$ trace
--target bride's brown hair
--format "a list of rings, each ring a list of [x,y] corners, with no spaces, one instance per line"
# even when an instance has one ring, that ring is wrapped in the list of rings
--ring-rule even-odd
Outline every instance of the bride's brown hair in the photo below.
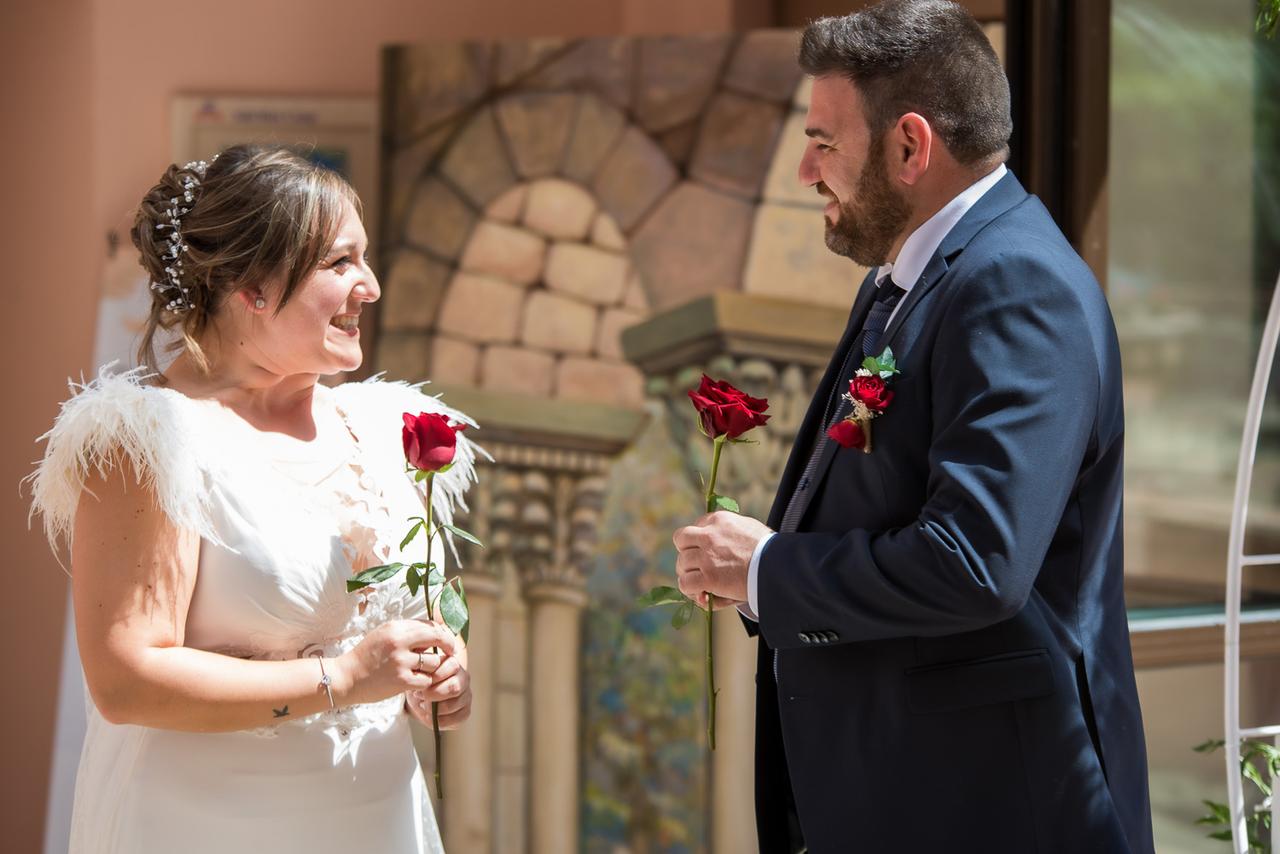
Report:
[[[333,243],[346,201],[360,208],[356,193],[339,174],[280,146],[238,145],[225,149],[208,165],[202,178],[192,169],[172,164],[140,203],[130,234],[143,266],[153,283],[151,307],[138,351],[138,362],[156,369],[155,336],[161,330],[175,330],[179,336],[167,349],[187,352],[202,370],[209,366],[198,341],[228,296],[247,287],[274,290],[279,296],[277,311],[287,303],[298,286],[314,269]],[[167,211],[173,198],[183,199],[185,179],[198,180],[193,199],[180,219],[181,240],[188,247],[182,254],[181,282],[190,306],[175,312],[169,308],[173,293],[166,268],[174,262],[165,256],[170,247]]]

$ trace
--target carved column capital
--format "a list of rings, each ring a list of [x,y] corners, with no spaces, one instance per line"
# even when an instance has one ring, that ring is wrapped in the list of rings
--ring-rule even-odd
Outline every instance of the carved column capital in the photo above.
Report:
[[[523,475],[515,559],[528,597],[552,597],[585,605],[585,585],[590,560],[595,548],[606,483],[603,475],[585,474],[547,469],[527,469]]]
[[[744,513],[763,519],[767,515],[789,453],[812,396],[847,320],[841,312],[805,303],[733,293],[720,293],[680,306],[625,331],[623,347],[628,357],[647,374],[649,394],[664,404],[670,429],[697,487],[697,472],[707,473],[710,461],[710,442],[699,432],[695,411],[685,392],[697,386],[702,373],[727,381],[754,397],[768,398],[770,419],[766,427],[749,434],[755,444],[736,445],[722,460],[717,490],[738,500]]]
[[[472,514],[492,545],[489,554],[476,571],[500,574],[508,561],[520,578],[526,597],[581,606],[586,604],[586,576],[595,550],[609,471],[614,458],[626,448],[644,425],[644,413],[597,404],[528,398],[462,389],[445,390],[445,399],[477,419],[481,426],[474,438],[494,460],[480,469],[481,488],[476,495],[476,507]]]

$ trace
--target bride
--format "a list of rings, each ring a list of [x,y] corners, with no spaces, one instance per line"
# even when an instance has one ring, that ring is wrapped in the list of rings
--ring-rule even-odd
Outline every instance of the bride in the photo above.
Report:
[[[71,852],[84,852],[443,852],[443,847],[411,738],[408,714],[429,725],[433,701],[443,730],[456,727],[469,716],[471,697],[464,644],[443,625],[426,621],[421,597],[409,597],[397,578],[351,594],[345,586],[353,572],[396,559],[405,518],[422,514],[422,496],[406,472],[400,438],[402,412],[440,412],[463,424],[471,421],[410,385],[373,381],[326,388],[317,379],[361,365],[360,310],[380,297],[354,192],[339,176],[281,148],[236,146],[211,161],[170,167],[140,205],[131,237],[153,282],[153,300],[139,361],[154,366],[156,333],[169,333],[177,356],[162,374],[103,372],[64,404],[33,480],[34,504],[54,545],[69,541],[77,635],[90,699],[89,724],[76,785]],[[455,466],[437,477],[433,510],[447,523],[473,477],[475,448],[460,435]],[[431,556],[443,566],[443,547]]]

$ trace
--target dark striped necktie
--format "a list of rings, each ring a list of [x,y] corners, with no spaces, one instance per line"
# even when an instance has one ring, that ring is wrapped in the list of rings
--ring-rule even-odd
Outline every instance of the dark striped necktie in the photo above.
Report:
[[[801,500],[808,489],[813,486],[812,479],[819,460],[831,440],[826,431],[839,417],[843,417],[845,403],[842,398],[857,367],[852,364],[856,353],[858,366],[868,356],[879,355],[877,347],[894,309],[906,291],[888,279],[878,286],[878,291],[858,338],[845,354],[841,370],[827,403],[809,459],[790,499],[779,527],[779,532],[788,533],[796,531],[801,511],[808,503]]]

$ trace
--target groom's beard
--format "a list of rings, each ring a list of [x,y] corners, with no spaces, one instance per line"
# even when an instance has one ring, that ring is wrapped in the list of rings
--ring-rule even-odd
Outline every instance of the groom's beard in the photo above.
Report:
[[[848,258],[865,267],[875,267],[885,263],[894,242],[908,221],[911,213],[909,203],[891,186],[884,160],[884,143],[878,139],[870,145],[867,160],[858,179],[855,199],[839,203],[839,218],[835,223],[827,222],[825,235],[827,247],[835,253]]]

